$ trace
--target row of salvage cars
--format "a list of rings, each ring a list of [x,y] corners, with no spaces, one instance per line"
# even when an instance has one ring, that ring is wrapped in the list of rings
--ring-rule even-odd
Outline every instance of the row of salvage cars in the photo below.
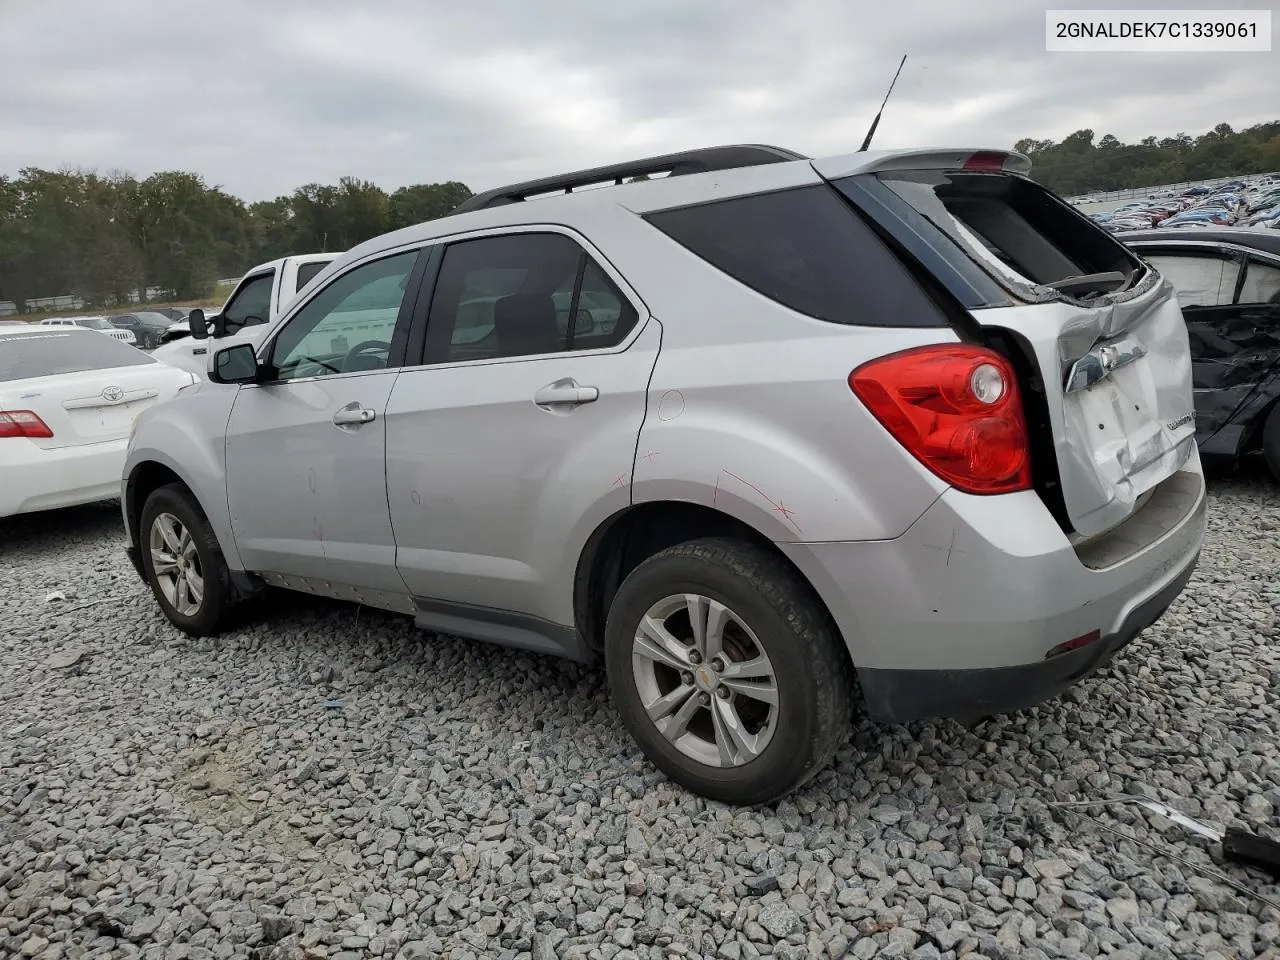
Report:
[[[0,517],[96,501],[118,495],[121,469],[132,424],[141,411],[170,398],[199,380],[196,374],[148,355],[130,344],[81,325],[50,323],[36,325],[0,322],[0,473]],[[1280,231],[1214,225],[1187,232],[1156,228],[1127,231],[1117,237],[1156,267],[1174,286],[1188,326],[1192,358],[1198,445],[1205,458],[1233,459],[1262,452],[1272,473],[1280,479]],[[327,263],[334,255],[313,258]]]
[[[1280,179],[1269,175],[1248,181],[1240,180],[1214,187],[1194,186],[1180,193],[1161,191],[1148,195],[1146,199],[1132,201],[1112,211],[1091,213],[1091,218],[1109,231],[1115,233],[1138,229],[1157,228],[1165,229],[1228,226],[1243,226],[1275,229],[1280,227]]]

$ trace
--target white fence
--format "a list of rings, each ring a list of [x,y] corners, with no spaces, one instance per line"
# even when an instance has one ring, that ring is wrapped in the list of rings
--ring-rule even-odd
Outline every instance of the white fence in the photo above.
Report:
[[[26,300],[28,312],[41,313],[58,310],[81,310],[89,308],[83,299],[70,295],[28,299]],[[12,316],[18,313],[17,305],[12,301],[0,301],[0,317]],[[146,301],[152,301],[161,299],[169,292],[158,288],[151,287],[146,290]],[[141,302],[136,290],[127,294],[129,302],[136,303]],[[238,282],[239,278],[230,278],[216,281],[221,285],[230,285]]]
[[[28,312],[40,313],[59,310],[80,310],[87,309],[88,305],[82,298],[70,295],[52,297],[32,298],[26,301]],[[12,301],[0,301],[0,316],[11,316],[18,312],[16,303]],[[146,300],[158,299],[165,292],[157,288],[148,288],[146,292]],[[127,295],[130,303],[139,303],[140,299],[136,291],[132,291]]]

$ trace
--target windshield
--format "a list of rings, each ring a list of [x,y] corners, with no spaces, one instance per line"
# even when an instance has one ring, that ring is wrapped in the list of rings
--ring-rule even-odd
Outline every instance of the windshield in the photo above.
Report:
[[[0,382],[149,364],[157,362],[148,355],[116,339],[97,336],[86,331],[46,329],[39,332],[7,334],[0,334]]]
[[[100,317],[88,317],[77,320],[77,325],[88,328],[98,330],[110,330],[115,328],[104,318]]]

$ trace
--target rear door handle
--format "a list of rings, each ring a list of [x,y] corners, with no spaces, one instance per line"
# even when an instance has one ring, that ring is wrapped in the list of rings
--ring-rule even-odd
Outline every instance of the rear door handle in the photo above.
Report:
[[[544,386],[534,394],[534,403],[540,406],[579,405],[596,401],[599,396],[599,389],[593,386],[582,386],[570,377]]]
[[[358,425],[368,423],[376,419],[376,411],[372,409],[363,407],[356,401],[337,410],[333,415],[332,422],[337,426]]]

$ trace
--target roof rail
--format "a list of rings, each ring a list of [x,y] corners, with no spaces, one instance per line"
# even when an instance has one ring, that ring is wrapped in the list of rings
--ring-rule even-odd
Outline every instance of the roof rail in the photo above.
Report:
[[[560,192],[567,194],[578,188],[612,182],[617,186],[629,178],[663,173],[672,176],[721,170],[806,159],[803,155],[784,148],[766,145],[747,144],[703,148],[594,168],[492,189],[469,198],[453,210],[454,214],[483,209],[524,201],[534,196]]]

